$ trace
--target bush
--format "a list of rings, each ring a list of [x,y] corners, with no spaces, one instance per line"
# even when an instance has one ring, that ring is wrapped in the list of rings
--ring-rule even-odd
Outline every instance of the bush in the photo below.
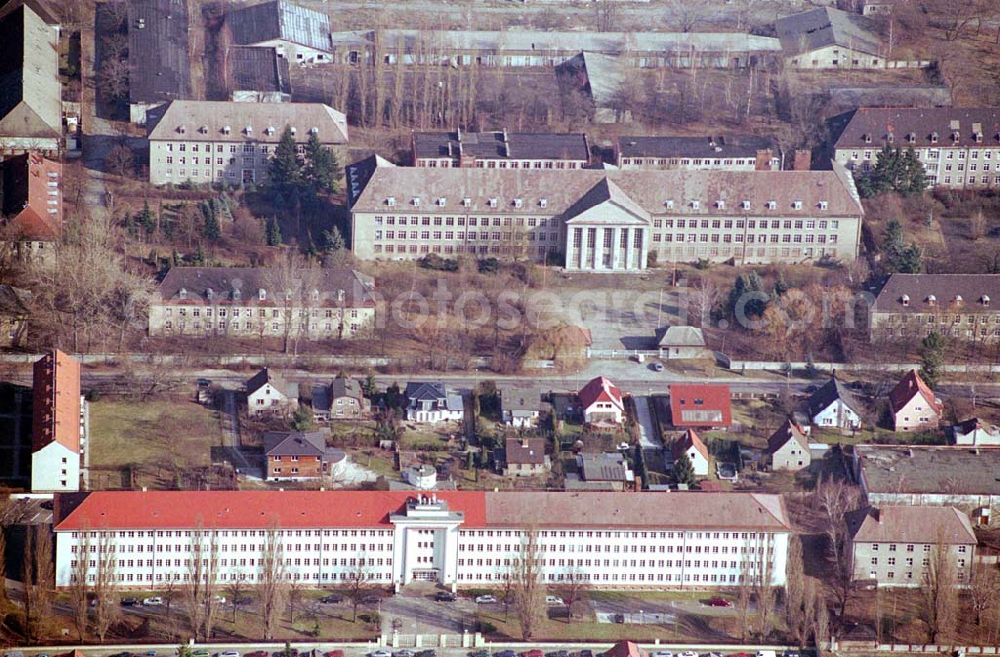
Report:
[[[486,274],[494,274],[498,272],[500,268],[500,264],[498,259],[494,257],[489,257],[478,261],[477,265],[479,273]]]
[[[444,258],[436,254],[431,253],[417,260],[419,266],[426,269],[441,271],[453,272],[458,270],[458,262],[452,259]]]

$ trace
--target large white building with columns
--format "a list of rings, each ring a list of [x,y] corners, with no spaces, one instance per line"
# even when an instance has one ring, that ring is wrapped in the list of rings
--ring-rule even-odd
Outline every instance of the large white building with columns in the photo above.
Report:
[[[742,578],[765,576],[774,586],[783,586],[791,526],[781,496],[745,493],[463,492],[424,493],[368,491],[146,491],[140,492],[93,492],[83,498],[57,497],[55,516],[57,586],[66,587],[83,574],[91,584],[102,577],[102,564],[111,563],[113,570],[104,571],[119,588],[156,589],[171,581],[183,582],[193,577],[192,553],[211,554],[207,570],[220,585],[240,578],[251,584],[259,580],[267,545],[280,545],[284,577],[305,586],[338,586],[360,576],[373,584],[398,589],[413,581],[431,581],[453,589],[501,584],[516,560],[529,553],[540,561],[540,578],[552,586],[577,578],[601,588],[718,588],[736,586]]]
[[[863,211],[852,177],[840,166],[824,171],[699,171],[653,170],[633,171],[399,167],[374,156],[347,168],[354,255],[364,259],[416,259],[432,254],[447,258],[459,256],[543,261],[580,271],[642,271],[652,253],[660,262],[733,261],[739,264],[782,262],[851,261],[857,257]]]

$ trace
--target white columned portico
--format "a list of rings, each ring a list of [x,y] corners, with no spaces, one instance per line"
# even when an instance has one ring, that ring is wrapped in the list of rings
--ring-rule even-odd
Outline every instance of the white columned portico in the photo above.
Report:
[[[625,269],[627,270],[634,267],[633,243],[634,237],[634,229],[625,229]]]
[[[464,521],[464,513],[450,511],[447,502],[440,500],[433,494],[421,494],[408,501],[402,513],[390,514],[390,522],[394,525],[393,562],[392,582],[396,590],[415,580],[432,581],[449,586],[454,590],[457,585],[457,559],[459,528]]]
[[[620,250],[621,235],[623,230],[627,232],[628,229],[616,226],[612,230],[611,266],[612,271],[627,268],[627,266],[622,268]]]

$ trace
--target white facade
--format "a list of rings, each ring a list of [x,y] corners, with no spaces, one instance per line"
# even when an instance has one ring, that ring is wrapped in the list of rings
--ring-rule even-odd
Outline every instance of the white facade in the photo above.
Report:
[[[963,425],[960,424],[953,427],[953,432],[956,445],[969,446],[1000,446],[1000,430],[995,426],[987,426],[979,424],[967,431],[963,431]]]
[[[786,58],[786,62],[796,69],[878,69],[886,67],[886,59],[878,55],[835,45],[831,45]]]
[[[298,400],[290,400],[286,394],[274,386],[270,383],[266,383],[258,389],[247,394],[248,414],[251,416],[256,416],[279,412],[282,412],[292,406]]]
[[[940,420],[940,412],[931,405],[923,395],[918,393],[893,414],[894,430],[898,432],[906,432],[936,429]]]
[[[621,404],[612,400],[598,400],[583,409],[584,421],[588,423],[602,421],[620,424],[624,416],[624,409]]]
[[[487,522],[450,507],[449,503],[429,494],[411,497],[388,517],[388,524],[369,527],[322,527],[268,530],[260,527],[197,530],[193,527],[92,529],[56,527],[56,586],[69,587],[85,550],[88,562],[87,582],[95,582],[102,550],[116,553],[115,582],[120,588],[157,589],[169,581],[186,581],[191,577],[191,549],[200,542],[203,550],[213,543],[217,546],[215,576],[221,585],[241,578],[252,585],[258,575],[270,531],[277,532],[288,580],[311,586],[345,584],[362,569],[372,584],[403,586],[415,580],[433,581],[450,587],[499,585],[515,560],[524,554],[531,537],[525,528]],[[543,582],[554,584],[578,577],[600,588],[714,588],[736,586],[745,572],[755,576],[766,569],[771,585],[784,586],[789,528],[761,531],[714,528],[579,526],[558,527],[558,518],[535,532],[534,544]],[[489,517],[489,510],[468,512]]]
[[[32,492],[70,492],[80,490],[80,454],[57,442],[53,441],[41,449],[32,453],[31,488]],[[81,442],[81,450],[85,444]]]
[[[695,476],[704,477],[708,476],[710,471],[710,465],[709,460],[693,445],[687,448],[686,453],[692,465]]]
[[[970,188],[990,188],[1000,186],[1000,147],[995,142],[972,145],[951,145],[948,138],[942,137],[942,144],[929,147],[913,147],[915,155],[924,166],[929,186],[938,186],[957,189]],[[850,170],[865,173],[875,167],[882,143],[872,143],[859,147],[845,147],[835,149],[835,160]],[[899,146],[905,149],[912,147],[904,141]]]
[[[836,399],[829,405],[815,414],[811,419],[813,424],[820,427],[837,428],[844,430],[856,429],[860,427],[861,421],[860,417],[840,399]]]
[[[408,421],[415,422],[432,424],[449,421],[455,421],[460,422],[464,417],[464,410],[460,408],[443,407],[439,405],[432,406],[428,405],[415,408],[408,408],[406,417]]]

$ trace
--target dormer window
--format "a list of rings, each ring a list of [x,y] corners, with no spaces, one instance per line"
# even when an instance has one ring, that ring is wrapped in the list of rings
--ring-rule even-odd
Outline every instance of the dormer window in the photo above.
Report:
[[[252,135],[253,131],[253,127],[251,125],[247,125],[244,130],[246,135]]]
[[[498,204],[498,199],[494,197],[493,197],[488,200],[488,206],[492,208],[496,208]]]
[[[541,198],[539,201],[539,207],[543,208],[547,208],[547,206],[548,202],[546,198]]]
[[[777,201],[773,200],[769,200],[766,204],[767,209],[773,210],[777,208]]]
[[[939,139],[939,133],[935,131],[931,133],[930,137],[930,141],[933,145],[934,144],[938,143]]]
[[[231,126],[228,125],[224,125],[222,129],[223,134],[227,135],[231,134]]]
[[[292,298],[292,293],[290,290],[286,290],[285,296],[285,300],[289,302]]]
[[[317,289],[313,289],[311,295],[313,301],[315,302],[319,300],[319,292]]]
[[[185,300],[187,297],[187,292],[186,288],[181,288],[178,294],[180,299]]]
[[[386,200],[386,205],[392,207],[390,206],[395,206],[397,200],[393,197],[387,197]]]
[[[309,130],[309,134],[316,135],[318,135],[319,129],[318,131],[318,127],[311,127]]]
[[[894,143],[894,133],[890,132],[888,132],[886,136],[886,139],[888,143]]]
[[[232,297],[233,299],[238,301],[241,297],[241,293],[240,289],[233,289],[232,293]]]
[[[928,305],[932,305],[933,306],[936,302],[937,300],[935,295],[932,294],[927,296],[926,301]]]
[[[963,302],[963,297],[960,295],[956,295],[954,298],[954,304],[957,305],[961,305]]]
[[[743,200],[741,204],[741,208],[745,210],[747,210],[751,208],[751,202],[748,200]]]
[[[199,127],[199,133],[203,134],[207,134],[209,128],[205,125],[203,125]]]
[[[258,300],[263,302],[267,300],[267,294],[265,289],[261,288],[258,292]]]
[[[989,306],[990,302],[990,297],[987,295],[983,295],[980,300],[983,306]]]
[[[870,134],[864,134],[863,137],[864,143],[869,144],[872,142],[872,138]]]
[[[293,136],[296,135],[297,131],[297,129],[295,126],[291,126],[290,129],[290,131]]]
[[[515,208],[521,208],[523,204],[523,200],[520,198],[516,198],[513,200],[513,204]]]
[[[272,126],[268,126],[265,130],[266,134],[270,136],[274,134],[276,129]]]
[[[419,197],[412,197],[411,200],[411,204],[414,206],[420,206],[421,200]]]
[[[177,132],[181,134],[185,134],[186,132],[186,126],[182,125],[181,125],[177,127]]]
[[[206,296],[209,301],[213,300],[215,296],[214,290],[211,288],[207,288],[206,292]]]
[[[724,200],[718,200],[716,203],[716,208],[722,210],[724,210],[726,206]]]
[[[824,200],[820,200],[818,204],[819,209],[823,210],[827,210],[828,208],[828,201]]]
[[[462,205],[465,207],[471,207],[472,203],[472,199],[468,197],[466,197],[462,199]]]
[[[906,294],[903,294],[900,300],[902,305],[905,306],[909,306],[910,301],[910,297]]]
[[[801,210],[803,206],[803,202],[799,200],[797,200],[792,202],[792,208],[796,210]]]
[[[672,200],[666,200],[664,204],[667,209],[673,209],[674,207],[674,201]]]
[[[960,135],[959,131],[955,130],[957,131],[953,131],[951,137],[952,137],[952,141],[956,143],[960,141]]]
[[[907,142],[910,144],[914,144],[916,141],[916,134],[913,132],[911,132],[907,134]]]
[[[700,208],[700,201],[696,200],[692,200],[690,205],[692,209],[697,210]]]
[[[977,132],[975,133],[974,134],[974,138],[975,142],[980,143],[982,143],[983,139],[983,133],[981,132]]]
[[[438,197],[436,201],[436,205],[439,207],[444,207],[446,204],[446,198],[444,197]]]

